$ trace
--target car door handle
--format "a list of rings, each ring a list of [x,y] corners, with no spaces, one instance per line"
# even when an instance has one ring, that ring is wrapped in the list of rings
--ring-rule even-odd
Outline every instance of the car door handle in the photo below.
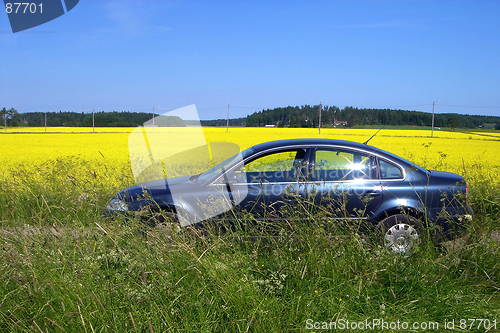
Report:
[[[372,196],[378,196],[382,193],[380,192],[382,191],[370,190],[366,192],[365,191],[365,195]]]

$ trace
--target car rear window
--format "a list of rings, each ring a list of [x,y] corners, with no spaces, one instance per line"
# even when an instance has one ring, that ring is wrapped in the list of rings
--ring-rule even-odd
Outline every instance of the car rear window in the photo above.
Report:
[[[403,170],[394,164],[384,160],[380,159],[379,158],[379,163],[380,169],[381,179],[403,179],[404,177]]]

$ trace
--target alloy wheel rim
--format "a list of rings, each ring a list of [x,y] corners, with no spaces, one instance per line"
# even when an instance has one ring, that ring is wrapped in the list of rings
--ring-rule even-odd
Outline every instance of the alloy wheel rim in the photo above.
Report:
[[[408,254],[414,250],[415,246],[418,242],[419,238],[418,234],[415,228],[408,224],[402,223],[393,226],[389,228],[385,234],[384,240],[384,244],[386,248],[390,251],[397,253]]]

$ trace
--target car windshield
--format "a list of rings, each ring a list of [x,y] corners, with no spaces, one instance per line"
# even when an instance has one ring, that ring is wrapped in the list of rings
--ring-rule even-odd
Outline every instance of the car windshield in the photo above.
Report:
[[[207,171],[191,179],[193,181],[199,181],[203,182],[211,180],[214,176],[219,174],[229,167],[233,164],[244,159],[254,153],[255,149],[252,147],[251,147],[237,154],[215,166]]]

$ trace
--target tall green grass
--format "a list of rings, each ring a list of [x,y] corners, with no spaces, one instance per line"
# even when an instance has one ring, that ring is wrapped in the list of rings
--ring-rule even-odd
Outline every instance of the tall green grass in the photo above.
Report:
[[[447,250],[441,251],[424,242],[413,256],[407,257],[387,253],[376,239],[360,233],[356,225],[326,219],[306,203],[286,207],[296,219],[253,226],[255,222],[251,216],[242,216],[235,228],[221,234],[218,222],[207,225],[204,231],[190,230],[172,233],[160,228],[146,228],[140,220],[110,219],[102,217],[102,209],[115,192],[131,183],[127,170],[76,159],[58,160],[38,166],[21,167],[8,173],[0,184],[0,243],[0,331],[11,332],[228,332],[261,332],[308,331],[306,321],[327,322],[346,319],[351,322],[379,319],[389,322],[439,322],[441,332],[445,321],[475,318],[495,320],[500,329],[500,292],[498,184],[486,181],[470,182],[471,202],[477,213],[466,237],[446,244]]]

